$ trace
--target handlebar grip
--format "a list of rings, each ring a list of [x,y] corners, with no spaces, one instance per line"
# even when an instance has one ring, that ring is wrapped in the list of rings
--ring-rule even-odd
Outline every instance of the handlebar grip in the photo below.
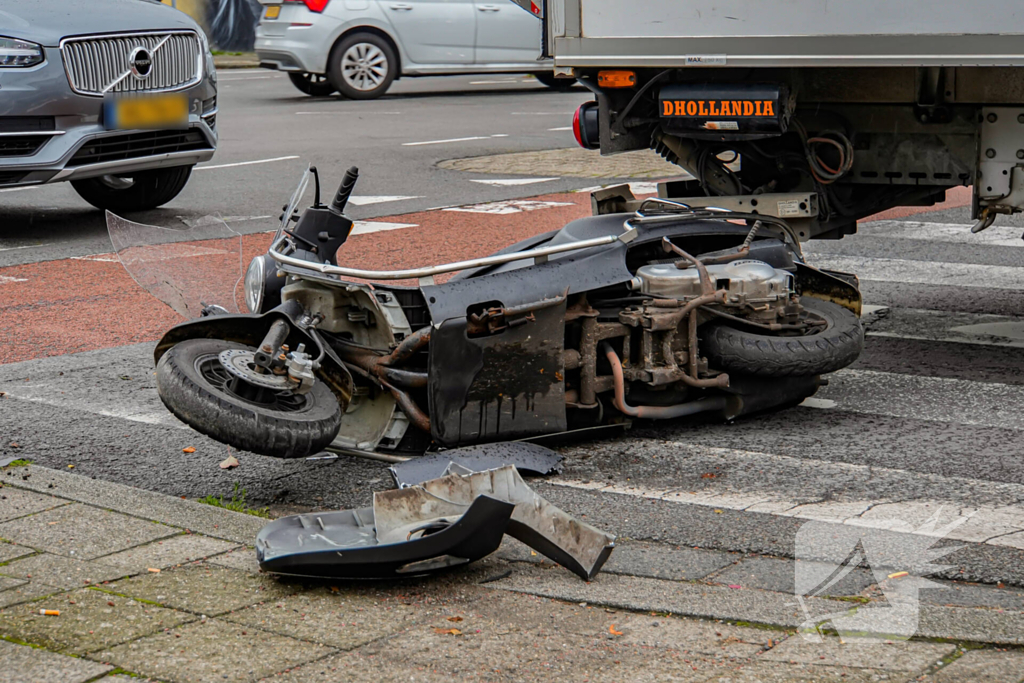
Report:
[[[330,206],[330,210],[335,213],[339,214],[343,213],[350,196],[358,179],[359,172],[357,167],[353,166],[348,169],[345,174],[335,197]]]

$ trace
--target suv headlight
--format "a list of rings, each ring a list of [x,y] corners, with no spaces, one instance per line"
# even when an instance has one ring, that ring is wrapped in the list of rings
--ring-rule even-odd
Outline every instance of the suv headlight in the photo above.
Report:
[[[13,38],[0,37],[0,67],[28,67],[41,63],[44,59],[42,47],[37,44]]]

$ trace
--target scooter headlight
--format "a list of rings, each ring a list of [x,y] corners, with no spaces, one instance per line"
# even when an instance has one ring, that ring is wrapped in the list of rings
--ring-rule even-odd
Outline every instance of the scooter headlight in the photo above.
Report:
[[[262,313],[261,309],[265,298],[266,268],[263,256],[258,256],[250,262],[244,280],[244,288],[246,305],[251,313]]]

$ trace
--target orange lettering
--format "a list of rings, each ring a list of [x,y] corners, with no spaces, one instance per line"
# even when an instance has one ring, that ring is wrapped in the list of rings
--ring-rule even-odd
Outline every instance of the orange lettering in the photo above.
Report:
[[[731,101],[731,116],[741,116],[741,101]]]
[[[667,101],[663,101],[663,116],[671,116],[673,112],[673,106],[671,101],[665,100]],[[677,108],[679,103],[677,101]]]
[[[697,113],[697,105],[695,101],[688,101],[686,104],[686,114],[690,116],[695,116]]]
[[[765,101],[764,106],[765,104],[764,115],[767,116],[775,116],[773,108],[773,105],[771,101]]]
[[[718,117],[721,113],[715,109],[716,101],[710,101],[709,106],[710,116]]]
[[[756,109],[756,116],[761,116],[762,114],[761,108],[762,102],[760,101],[755,101]]]
[[[743,101],[743,115],[748,117],[752,115],[754,111],[754,107],[752,102],[748,101]]]
[[[722,116],[729,116],[733,114],[730,109],[730,105],[729,101],[721,101],[720,114]]]
[[[699,101],[698,104],[699,106],[698,111],[699,115],[704,116],[708,116],[708,111],[705,107],[706,101]]]
[[[681,116],[685,115],[686,101],[675,101],[675,116]]]

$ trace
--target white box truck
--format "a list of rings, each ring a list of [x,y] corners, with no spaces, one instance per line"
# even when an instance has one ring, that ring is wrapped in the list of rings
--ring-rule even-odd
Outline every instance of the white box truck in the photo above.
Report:
[[[934,205],[954,186],[973,186],[975,231],[986,228],[998,215],[1024,211],[1024,3],[1011,0],[633,0],[513,0],[545,21],[543,51],[554,60],[555,75],[577,79],[595,94],[574,116],[574,131],[580,144],[608,154],[651,147],[692,174],[696,180],[664,188],[670,195],[731,208],[751,209],[791,219],[803,239],[841,236],[855,231],[857,219],[897,205]],[[616,210],[630,207],[613,201]]]

